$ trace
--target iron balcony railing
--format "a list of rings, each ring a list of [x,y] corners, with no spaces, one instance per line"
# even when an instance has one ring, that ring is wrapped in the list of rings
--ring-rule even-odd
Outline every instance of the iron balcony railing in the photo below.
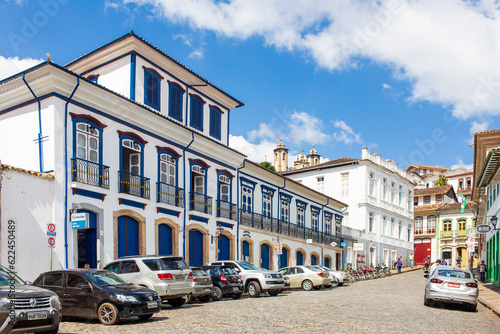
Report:
[[[430,228],[426,229],[421,230],[423,229],[421,229],[415,230],[415,235],[428,234],[434,234],[435,232],[435,228]]]
[[[190,210],[192,210],[208,214],[212,214],[212,197],[207,196],[203,194],[194,192],[190,192]]]
[[[467,230],[459,230],[455,231],[457,232],[457,237],[466,237],[467,235]]]
[[[109,167],[85,160],[78,158],[71,159],[71,163],[72,181],[77,182],[83,183],[107,189],[109,189]]]
[[[450,238],[454,237],[454,231],[450,231],[452,230],[448,231],[441,231],[441,237],[444,238]]]
[[[164,203],[179,207],[184,207],[184,189],[175,186],[160,182],[157,182],[157,203]]]
[[[240,224],[260,229],[306,240],[311,238],[314,242],[328,244],[334,242],[340,245],[341,241],[341,237],[304,227],[288,222],[282,221],[278,219],[264,216],[260,214],[248,212],[240,210]]]
[[[144,198],[149,199],[150,197],[150,179],[145,177],[128,172],[124,171],[118,171],[119,187],[119,193],[125,193]]]
[[[236,204],[233,204],[229,202],[221,200],[217,200],[217,217],[228,218],[226,219],[236,220],[237,218],[237,208]]]

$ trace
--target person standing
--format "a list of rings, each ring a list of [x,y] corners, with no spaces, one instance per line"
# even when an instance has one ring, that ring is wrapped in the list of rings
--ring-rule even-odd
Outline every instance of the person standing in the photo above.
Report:
[[[409,259],[411,268],[413,268],[414,258],[414,256],[412,252],[409,256]]]
[[[480,280],[483,284],[485,281],[485,275],[487,271],[486,266],[484,261],[483,261],[478,265],[480,276]]]
[[[401,272],[402,262],[401,258],[402,257],[398,258],[397,265],[398,274],[402,273]]]
[[[439,259],[434,262],[436,263],[433,263],[430,269],[430,275],[432,275],[432,274],[438,265],[440,265],[440,261]]]

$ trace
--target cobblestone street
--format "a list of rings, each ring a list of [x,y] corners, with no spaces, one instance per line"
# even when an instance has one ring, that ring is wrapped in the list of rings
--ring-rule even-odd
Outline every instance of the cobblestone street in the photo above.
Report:
[[[500,333],[500,318],[482,305],[478,303],[478,311],[474,313],[467,312],[462,306],[446,305],[439,303],[433,303],[430,308],[423,305],[423,297],[425,281],[422,270],[411,272],[381,279],[361,282],[328,290],[287,292],[276,297],[264,296],[257,299],[244,298],[240,300],[226,299],[222,301],[203,304],[197,302],[174,310],[168,306],[148,321],[127,321],[111,327],[102,326],[97,320],[90,322],[72,319],[61,324],[60,333],[183,333],[219,333],[223,332],[242,333],[257,333],[268,332],[275,333],[296,332],[319,333],[345,333],[349,332],[360,333]]]

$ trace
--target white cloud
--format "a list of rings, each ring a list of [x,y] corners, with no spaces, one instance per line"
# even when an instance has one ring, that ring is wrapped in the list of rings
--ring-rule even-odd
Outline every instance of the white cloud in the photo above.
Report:
[[[462,167],[469,169],[467,170],[472,170],[473,168],[473,164],[468,164],[466,165],[463,161],[461,156],[457,156],[459,157],[456,157],[457,163],[451,166],[452,171],[454,169],[456,169]]]
[[[323,128],[323,124],[321,120],[308,113],[304,112],[293,112],[290,118],[290,123],[288,124],[290,132],[287,136],[288,140],[296,144],[300,144],[303,142],[312,143],[316,143],[320,144],[325,142],[329,139],[328,135],[322,132]]]
[[[253,141],[260,138],[267,138],[271,140],[276,141],[276,140],[278,136],[274,130],[272,128],[270,124],[262,123],[259,126],[258,130],[255,129],[249,132],[248,133],[248,140]]]
[[[15,57],[4,58],[3,56],[0,56],[0,79],[6,78],[10,76],[25,70],[38,64],[45,60],[39,59],[35,59],[29,58],[19,59],[17,56]]]
[[[334,133],[333,136],[334,139],[347,145],[349,145],[353,143],[357,143],[361,144],[363,142],[361,138],[361,134],[359,133],[355,133],[351,127],[347,125],[344,121],[340,120],[338,120],[334,122],[334,126],[339,129],[340,129],[340,133],[338,132]]]
[[[263,140],[256,144],[252,143],[247,140],[242,136],[237,136],[229,135],[229,141],[230,147],[231,147],[246,155],[249,159],[255,162],[269,161],[272,163],[274,162],[273,151],[276,147],[278,143],[267,140]]]
[[[382,90],[392,89],[392,86],[388,84],[384,83],[382,85]]]
[[[484,131],[488,129],[489,123],[485,121],[480,123],[474,121],[471,125],[470,132],[470,133],[473,137],[475,133],[478,132]]]
[[[354,0],[350,1],[256,0],[251,1],[183,0],[121,0],[124,5],[134,3],[151,11],[152,15],[169,21],[188,25],[199,31],[211,31],[221,36],[244,40],[255,36],[264,38],[264,44],[283,50],[303,52],[312,57],[319,67],[331,70],[358,67],[358,59],[368,59],[392,69],[396,78],[412,83],[411,101],[424,100],[451,107],[455,116],[465,119],[484,114],[500,114],[500,42],[500,9],[496,0],[460,0],[422,0],[418,1],[402,0]]]

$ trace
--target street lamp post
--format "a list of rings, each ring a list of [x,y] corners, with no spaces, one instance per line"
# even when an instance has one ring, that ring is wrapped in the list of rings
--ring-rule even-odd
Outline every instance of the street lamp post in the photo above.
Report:
[[[370,245],[370,255],[371,253],[370,260],[370,267],[373,267],[373,257],[374,247],[372,246],[372,242]]]

